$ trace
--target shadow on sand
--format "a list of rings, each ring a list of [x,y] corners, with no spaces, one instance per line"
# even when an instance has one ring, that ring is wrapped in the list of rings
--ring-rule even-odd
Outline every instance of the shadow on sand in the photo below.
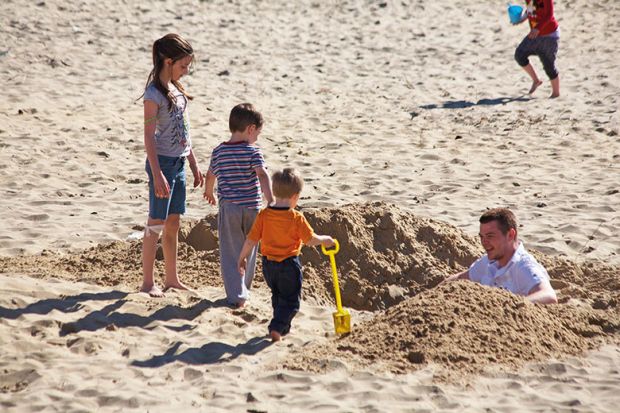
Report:
[[[92,312],[78,321],[63,324],[60,330],[60,336],[64,336],[82,331],[95,331],[113,325],[118,328],[133,327],[139,327],[149,329],[155,328],[155,326],[148,327],[154,321],[168,321],[177,319],[190,321],[196,318],[204,311],[211,308],[228,306],[225,299],[214,301],[210,301],[206,299],[202,299],[201,301],[190,307],[185,308],[174,305],[168,305],[156,311],[149,316],[143,316],[132,313],[126,313],[114,312],[128,302],[125,300],[119,300],[97,311]],[[195,326],[187,325],[181,326],[163,326],[175,331],[182,331],[191,330]]]
[[[137,367],[154,368],[178,361],[188,364],[196,365],[203,364],[211,364],[230,361],[242,355],[254,355],[271,345],[271,341],[262,336],[252,338],[245,343],[239,344],[235,346],[220,342],[214,342],[208,343],[198,348],[190,348],[184,351],[179,354],[175,354],[182,343],[178,342],[174,343],[163,355],[155,356],[150,359],[142,361],[135,360],[130,364]]]
[[[99,293],[84,293],[73,296],[41,300],[37,302],[20,309],[11,309],[0,306],[0,318],[15,319],[25,314],[47,314],[54,310],[69,313],[78,311],[81,307],[81,302],[90,301],[101,301],[125,298],[129,293],[118,291],[111,291]]]
[[[461,109],[476,106],[484,106],[505,105],[512,102],[524,102],[532,100],[530,96],[526,94],[514,97],[502,97],[491,99],[481,99],[476,102],[462,100],[454,101],[446,101],[439,105],[437,104],[429,104],[420,106],[421,109]]]

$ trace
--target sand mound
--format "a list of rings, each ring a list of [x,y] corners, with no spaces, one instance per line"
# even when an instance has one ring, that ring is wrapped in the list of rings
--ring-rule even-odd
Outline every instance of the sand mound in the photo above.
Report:
[[[482,253],[478,242],[458,229],[442,222],[420,217],[394,205],[381,202],[362,204],[351,204],[334,208],[304,209],[304,213],[316,232],[330,234],[341,242],[341,252],[336,256],[344,306],[362,310],[378,310],[387,308],[437,285],[445,276],[466,268]],[[141,240],[98,245],[85,250],[62,254],[46,250],[37,256],[0,257],[0,272],[18,272],[41,278],[58,277],[91,282],[106,286],[126,285],[137,286],[141,283]],[[566,302],[576,298],[597,308],[615,307],[620,300],[620,269],[595,262],[580,262],[534,253],[548,270],[561,301]],[[212,214],[199,221],[184,221],[179,237],[179,271],[183,280],[193,287],[221,285],[217,239],[217,216]],[[317,248],[304,248],[302,252],[305,272],[304,297],[325,304],[334,302],[328,258]],[[162,254],[158,253],[157,274],[163,274]],[[262,275],[257,275],[255,287],[262,286]]]
[[[444,368],[437,377],[453,378],[457,375],[478,372],[491,363],[516,368],[527,362],[580,353],[609,339],[620,330],[620,314],[616,311],[595,310],[584,306],[546,306],[534,305],[510,293],[469,282],[459,282],[439,286],[393,306],[370,320],[355,326],[351,334],[330,344],[303,349],[296,361],[288,364],[289,368],[318,371],[327,369],[333,359],[349,360],[353,365],[372,366],[378,369],[401,373],[415,370],[428,363],[435,363]]]
[[[618,331],[620,323],[620,270],[594,262],[580,262],[534,253],[548,270],[563,305],[546,307],[530,305],[521,298],[505,292],[469,283],[436,286],[443,277],[465,268],[480,255],[478,241],[448,224],[417,216],[396,206],[384,203],[346,205],[338,208],[308,209],[303,212],[317,232],[331,234],[341,242],[341,251],[337,257],[345,307],[381,312],[368,321],[355,324],[352,335],[315,348],[304,347],[303,352],[289,367],[309,370],[326,368],[326,360],[342,359],[351,361],[353,367],[372,365],[377,368],[397,372],[409,371],[427,363],[436,363],[446,368],[446,375],[475,372],[492,363],[513,367],[528,361],[579,353],[610,338]],[[22,273],[41,278],[53,277],[92,282],[104,286],[126,285],[135,290],[141,283],[141,241],[116,242],[66,254],[45,251],[37,256],[0,258],[0,272]],[[211,286],[221,288],[217,242],[216,216],[210,215],[197,222],[185,222],[179,236],[179,271],[184,281],[194,288]],[[304,297],[333,306],[333,297],[329,261],[317,248],[303,248],[305,278]],[[258,274],[254,288],[265,288],[262,276]],[[161,255],[157,263],[158,273],[164,273]]]
[[[380,202],[365,204],[351,204],[336,208],[304,210],[305,215],[317,233],[329,234],[338,239],[341,245],[340,253],[336,257],[341,282],[343,301],[347,306],[362,310],[374,310],[386,308],[438,284],[443,278],[471,264],[480,253],[477,242],[454,227],[435,220],[419,217],[394,205]],[[332,300],[331,272],[328,259],[317,249],[306,248],[303,257],[307,289],[305,295]]]

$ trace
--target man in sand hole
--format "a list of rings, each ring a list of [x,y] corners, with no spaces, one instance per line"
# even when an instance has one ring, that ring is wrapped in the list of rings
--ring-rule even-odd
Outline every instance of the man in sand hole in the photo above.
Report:
[[[515,294],[524,296],[533,303],[548,304],[557,303],[557,296],[551,285],[547,271],[535,258],[526,251],[523,243],[518,240],[517,233],[517,223],[515,215],[508,208],[495,208],[487,211],[480,217],[480,231],[479,236],[486,254],[473,263],[467,270],[449,277],[443,282],[459,280],[471,280],[481,284],[505,289]]]

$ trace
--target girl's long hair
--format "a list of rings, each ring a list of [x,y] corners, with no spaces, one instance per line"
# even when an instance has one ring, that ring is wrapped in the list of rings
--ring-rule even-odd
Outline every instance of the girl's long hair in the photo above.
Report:
[[[166,97],[169,103],[168,107],[169,112],[176,103],[176,98],[170,91],[167,85],[162,83],[159,76],[164,66],[165,59],[169,58],[172,59],[173,63],[188,56],[193,56],[194,54],[192,46],[187,41],[177,34],[170,33],[155,41],[152,48],[153,64],[153,68],[149,75],[145,87],[145,91],[152,82],[157,89]],[[186,92],[180,82],[176,81],[172,81],[175,87],[188,99],[192,101],[193,97]]]

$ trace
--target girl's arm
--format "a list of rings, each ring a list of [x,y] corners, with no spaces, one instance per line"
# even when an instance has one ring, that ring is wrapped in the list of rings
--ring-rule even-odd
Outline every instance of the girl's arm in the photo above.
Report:
[[[156,128],[156,122],[158,109],[158,105],[154,102],[150,100],[144,100],[144,122],[145,126],[144,133],[144,143],[147,156],[153,177],[155,194],[159,198],[168,198],[170,195],[170,187],[165,177],[162,172],[159,164],[156,150],[154,137]]]
[[[190,149],[190,152],[188,156],[189,165],[191,170],[194,177],[194,182],[193,187],[195,188],[204,184],[205,178],[197,164],[196,158],[194,154],[193,149]]]

